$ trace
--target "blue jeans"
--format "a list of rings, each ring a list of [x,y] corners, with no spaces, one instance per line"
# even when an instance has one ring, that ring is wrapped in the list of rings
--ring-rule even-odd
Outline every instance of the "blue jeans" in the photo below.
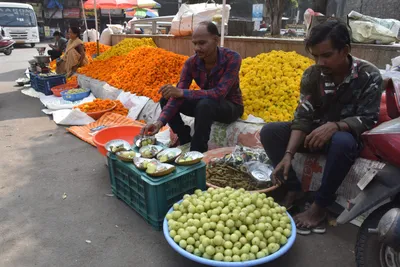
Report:
[[[322,207],[326,207],[332,204],[336,198],[336,192],[339,187],[348,173],[359,154],[359,146],[357,140],[349,132],[336,132],[332,137],[330,141],[319,153],[327,154],[327,158],[320,188],[317,192],[315,202]],[[291,133],[291,123],[286,122],[268,123],[262,129],[260,135],[263,146],[269,158],[275,166],[281,161],[285,154]],[[301,191],[301,185],[292,167],[289,172],[288,178],[286,185],[289,191]],[[297,152],[304,153],[309,153],[302,144]]]
[[[243,106],[235,104],[225,99],[218,102],[211,99],[202,99],[200,100],[185,100],[179,108],[179,111],[172,117],[168,123],[173,132],[177,134],[181,145],[191,142],[191,151],[195,151],[204,152],[208,151],[208,142],[210,137],[211,127],[214,121],[227,124],[233,123],[243,115]],[[187,116],[194,117],[195,120],[194,125],[194,134],[191,138],[190,131],[190,127],[185,125],[180,115],[181,113]],[[168,102],[166,99],[162,98],[160,102],[161,107],[164,108]]]

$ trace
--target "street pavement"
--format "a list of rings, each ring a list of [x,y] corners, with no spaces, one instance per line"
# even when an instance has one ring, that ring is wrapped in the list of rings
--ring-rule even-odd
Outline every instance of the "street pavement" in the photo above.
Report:
[[[37,53],[36,48],[15,48],[11,56],[0,55],[0,226],[0,267],[51,266],[77,266],[116,267],[129,266],[142,267],[153,266],[174,267],[201,266],[183,258],[172,249],[165,240],[162,232],[155,231],[136,213],[121,201],[106,195],[111,193],[108,172],[105,161],[95,148],[68,133],[64,127],[58,126],[46,115],[41,111],[42,107],[39,100],[22,94],[14,82],[17,78],[22,77],[30,59]],[[355,266],[354,244],[356,240],[357,228],[351,225],[343,225],[336,227],[330,227],[325,235],[298,236],[293,248],[281,258],[264,266],[308,267],[312,266],[335,267]]]

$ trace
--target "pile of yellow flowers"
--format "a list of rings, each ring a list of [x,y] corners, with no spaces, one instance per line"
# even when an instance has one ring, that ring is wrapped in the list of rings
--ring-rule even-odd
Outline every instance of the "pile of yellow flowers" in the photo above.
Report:
[[[303,72],[310,66],[314,64],[314,61],[295,52],[274,51],[268,53],[264,53],[254,57],[250,57],[243,60],[240,73],[240,82],[243,95],[244,107],[244,113],[242,119],[247,119],[248,115],[252,115],[261,118],[266,122],[285,121],[289,121],[293,119],[294,112],[298,104],[300,92],[300,83]]]
[[[98,60],[105,60],[115,56],[119,56],[128,54],[130,52],[134,49],[138,47],[145,46],[156,47],[156,45],[152,39],[153,38],[127,38],[122,41],[116,45],[111,47],[112,48],[108,50],[96,58]]]

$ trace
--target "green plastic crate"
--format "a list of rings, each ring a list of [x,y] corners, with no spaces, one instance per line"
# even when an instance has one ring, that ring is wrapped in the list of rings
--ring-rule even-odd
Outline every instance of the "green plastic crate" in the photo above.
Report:
[[[161,230],[164,217],[172,205],[182,199],[184,194],[191,194],[197,189],[206,190],[206,166],[204,161],[192,166],[176,166],[176,170],[169,175],[158,178],[154,178],[149,176],[143,171],[138,170],[133,163],[128,163],[121,161],[112,154],[108,154],[108,162],[110,178],[112,190],[115,196],[122,200],[137,212],[156,230]]]

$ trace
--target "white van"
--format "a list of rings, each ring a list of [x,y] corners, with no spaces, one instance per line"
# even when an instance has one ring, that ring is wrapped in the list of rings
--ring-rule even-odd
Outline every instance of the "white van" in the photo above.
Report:
[[[28,4],[14,3],[4,2],[0,2],[0,25],[4,30],[5,36],[10,37],[14,39],[16,43],[25,44],[29,44],[34,48],[35,44],[40,42],[39,35],[39,31],[37,23],[36,15],[32,6]]]

